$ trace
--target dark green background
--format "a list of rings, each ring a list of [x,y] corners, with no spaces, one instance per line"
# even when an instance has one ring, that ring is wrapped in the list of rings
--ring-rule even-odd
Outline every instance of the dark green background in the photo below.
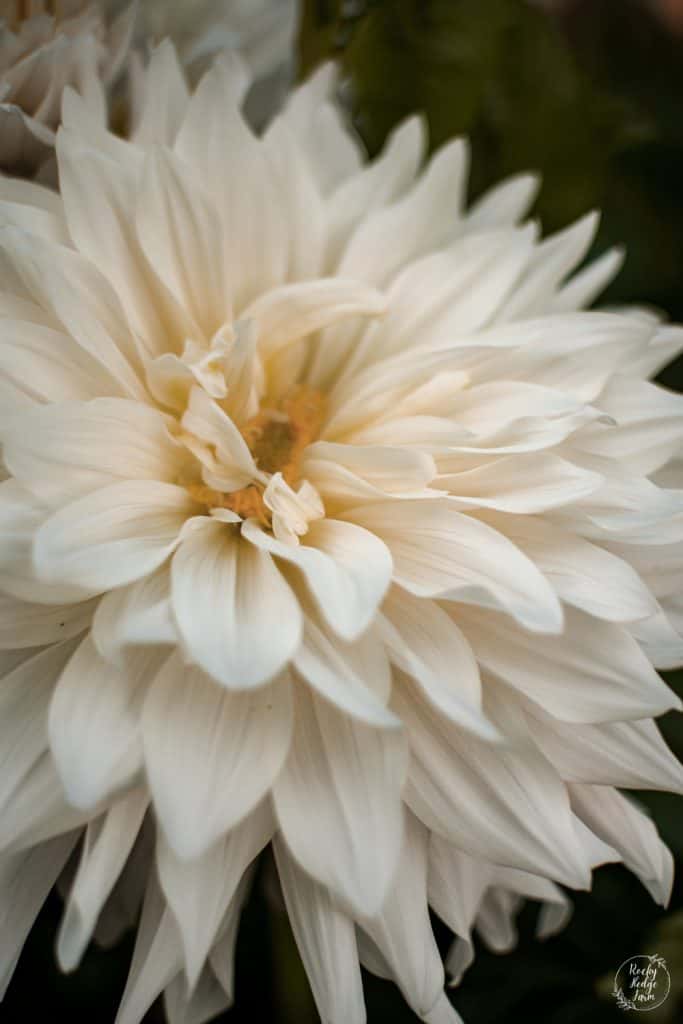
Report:
[[[545,185],[535,212],[549,232],[596,206],[604,211],[595,254],[618,242],[628,246],[628,262],[606,298],[611,302],[636,301],[655,305],[675,320],[683,320],[683,43],[636,0],[589,0],[574,3],[563,18],[544,15],[521,0],[383,0],[343,3],[308,0],[300,40],[302,74],[330,54],[342,59],[352,86],[354,120],[372,154],[396,122],[417,109],[427,113],[434,147],[455,134],[469,134],[473,144],[472,197],[508,173],[529,169],[542,171]],[[535,907],[527,907],[520,918],[522,940],[516,953],[502,958],[483,951],[452,998],[468,1024],[588,1024],[625,1019],[610,998],[597,994],[623,960],[644,948],[666,955],[674,979],[683,989],[683,936],[677,951],[657,930],[664,918],[683,907],[683,882],[679,877],[669,912],[658,911],[640,885],[620,867],[598,871],[593,893],[576,896],[574,920],[560,937],[540,945],[531,938]],[[0,1015],[3,1024],[47,1020],[108,1024],[113,1021],[133,943],[129,940],[113,953],[90,952],[76,975],[61,978],[54,965],[53,947],[60,906],[52,896],[35,927]],[[284,915],[267,910],[258,889],[244,916],[238,948],[236,1008],[223,1019],[231,1024],[261,1020],[285,1024],[313,1024],[317,1019]],[[391,985],[366,977],[369,1024],[398,1024],[415,1020]],[[642,794],[679,863],[683,865],[683,801],[672,796]],[[669,715],[662,726],[673,748],[683,759],[683,719]],[[667,384],[683,391],[683,367],[679,362],[662,375]],[[683,1020],[683,1006],[672,996],[666,1006],[670,1021]],[[445,948],[450,938],[436,922],[437,933]],[[683,682],[672,675],[672,682],[683,693]],[[157,1007],[148,1020],[162,1021]]]

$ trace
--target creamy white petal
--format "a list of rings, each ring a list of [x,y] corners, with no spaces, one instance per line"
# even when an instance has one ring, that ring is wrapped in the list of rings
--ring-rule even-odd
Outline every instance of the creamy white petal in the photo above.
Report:
[[[133,791],[114,804],[104,817],[88,826],[78,871],[74,880],[58,937],[57,956],[61,969],[67,971],[74,970],[78,965],[93,933],[99,914],[120,874],[136,839],[149,803],[147,791],[143,788]]]
[[[471,855],[548,876],[575,887],[586,888],[589,880],[588,868],[574,834],[567,794],[559,776],[528,740],[504,745],[485,743],[443,718],[413,687],[395,685],[392,705],[405,723],[410,738],[411,758],[408,780],[404,796],[413,813],[431,829]],[[512,725],[517,732],[520,726],[509,705],[488,712],[495,726]]]
[[[242,535],[253,544],[294,565],[302,572],[311,593],[331,629],[344,640],[352,641],[368,628],[390,582],[392,569],[391,555],[383,542],[371,532],[351,523],[327,519],[311,522],[303,543],[296,547],[281,543],[258,527],[253,521],[246,521],[242,527]]]
[[[140,1024],[148,1010],[164,989],[178,973],[182,965],[182,946],[179,932],[171,912],[166,905],[153,875],[149,881],[130,970],[115,1024]]]
[[[485,718],[481,710],[481,685],[477,663],[466,639],[452,620],[435,602],[417,598],[398,587],[393,587],[384,602],[378,628],[393,662],[401,669],[414,678],[437,709],[457,724],[485,738],[497,739],[497,732]]]
[[[349,519],[378,535],[387,544],[394,562],[394,581],[418,597],[440,597],[505,609],[526,627],[541,632],[557,633],[562,627],[561,608],[549,584],[530,561],[502,535],[474,519],[457,511],[448,501],[406,501],[359,506],[347,513]]]
[[[285,903],[300,954],[304,963],[321,1019],[332,1024],[365,1024],[366,1018],[357,948],[353,921],[336,905],[328,889],[315,881],[299,868],[279,834],[274,841],[273,846]]]
[[[172,605],[186,658],[199,666],[223,686],[232,690],[242,690],[265,685],[283,668],[296,650],[301,640],[302,618],[298,602],[270,555],[245,540],[235,527],[214,521],[195,531],[183,542],[172,563]]]
[[[120,667],[124,667],[128,648],[149,644],[175,645],[178,641],[178,631],[172,616],[170,568],[164,566],[153,574],[129,586],[116,588],[105,595],[99,603],[92,624],[92,639],[100,654],[108,661]]]
[[[0,807],[5,807],[22,781],[42,757],[48,746],[48,711],[55,685],[64,666],[72,654],[76,645],[75,640],[51,645],[46,651],[26,652],[27,656],[15,665],[9,665],[3,674],[0,686]]]
[[[90,624],[96,605],[94,601],[89,601],[71,605],[49,605],[28,603],[6,595],[0,592],[0,650],[33,647],[43,644],[50,644],[74,637],[83,632]]]
[[[37,304],[51,313],[84,351],[102,365],[108,376],[112,395],[139,399],[144,397],[144,390],[135,369],[138,358],[137,349],[114,291],[93,264],[68,247],[51,245],[42,240],[35,239],[6,226],[0,233],[0,245],[8,252],[30,295]]]
[[[133,136],[135,142],[143,147],[158,143],[169,145],[173,143],[179,130],[186,112],[189,96],[189,91],[174,47],[169,39],[165,39],[152,52],[146,71],[145,82],[145,95]]]
[[[484,520],[509,538],[536,564],[550,582],[561,599],[598,618],[616,622],[631,622],[648,618],[657,612],[656,601],[643,581],[625,558],[617,558],[601,547],[538,517],[524,516],[488,515]]]
[[[197,170],[216,207],[224,241],[223,245],[227,279],[232,288],[235,309],[241,310],[260,293],[284,282],[287,268],[287,237],[284,205],[276,186],[275,174],[264,145],[254,135],[245,122],[240,109],[240,100],[245,87],[243,71],[233,55],[224,54],[203,79],[191,100],[186,119],[176,140],[176,151],[189,165]],[[231,243],[236,237],[240,240],[238,253]],[[245,182],[251,183],[249,188],[242,187]]]
[[[546,638],[521,631],[500,615],[488,612],[485,617],[462,607],[453,615],[470,643],[480,664],[562,721],[588,724],[642,718],[681,708],[681,702],[659,677],[633,638],[623,627],[607,622],[601,622],[576,609],[566,609],[566,630],[561,637]]]
[[[289,749],[292,730],[291,686],[285,677],[254,692],[231,693],[198,670],[185,666],[176,654],[163,667],[152,684],[143,708],[142,726],[145,763],[157,814],[171,848],[183,861],[202,855],[221,835],[239,823],[266,794],[277,777]],[[179,757],[183,767],[179,775]]]
[[[566,781],[639,789],[660,789],[683,793],[683,767],[669,749],[654,721],[647,719],[625,722],[607,722],[595,725],[563,722],[543,712],[539,706],[529,702],[526,712],[533,724],[536,743]]]
[[[69,801],[78,808],[91,808],[132,779],[143,766],[139,722],[142,706],[149,683],[164,657],[158,648],[139,648],[131,653],[122,669],[114,668],[99,655],[89,634],[82,642],[62,673],[50,705],[49,722],[50,745]]]
[[[156,410],[140,403],[119,399],[97,398],[90,402],[61,403],[37,408],[15,419],[3,436],[3,458],[11,473],[43,501],[56,508],[105,486],[131,480],[150,480],[175,483],[186,458],[185,450],[170,436],[168,419]]]
[[[633,802],[610,787],[573,784],[569,787],[573,806],[580,817],[594,832],[617,850],[623,858],[625,865],[639,877],[657,903],[663,906],[668,904],[672,888],[674,867],[672,855],[659,837],[655,825]]]
[[[468,230],[496,227],[509,223],[514,224],[525,214],[535,198],[540,186],[540,179],[534,174],[519,174],[506,179],[500,184],[488,190],[468,211],[466,219]]]
[[[285,285],[266,293],[250,305],[242,314],[245,319],[255,320],[261,339],[261,347],[266,357],[272,356],[293,341],[302,338],[343,318],[362,316],[375,316],[383,313],[386,307],[386,301],[381,293],[359,281],[339,277]]]
[[[0,856],[0,1000],[4,997],[23,945],[43,903],[78,839],[77,833],[71,833],[54,839],[25,853],[5,855]]]
[[[406,752],[403,736],[395,730],[376,729],[348,717],[314,694],[297,694],[295,730],[288,759],[274,787],[276,814],[289,850],[304,869],[358,912],[368,913],[381,906],[399,858],[403,831],[403,819],[400,795],[406,768]],[[307,827],[311,820],[317,821],[315,831]]]
[[[490,508],[517,514],[536,514],[571,504],[595,492],[602,485],[602,479],[598,474],[583,469],[564,459],[549,454],[517,455],[494,460],[478,467],[464,472],[438,476],[435,486],[448,492],[454,504],[462,508]]]
[[[179,350],[185,337],[197,331],[193,319],[163,283],[143,251],[137,235],[135,214],[139,175],[137,154],[130,153],[128,160],[114,159],[94,147],[90,141],[84,145],[73,133],[62,130],[57,145],[60,161],[60,187],[71,234],[81,253],[93,261],[108,278],[120,298],[128,320],[146,353],[157,356],[164,352]]]
[[[46,581],[72,584],[94,593],[129,583],[152,572],[163,563],[179,544],[183,524],[197,512],[197,506],[184,489],[171,484],[152,481],[135,481],[110,485],[63,507],[48,519],[35,535],[34,564],[39,576]]]
[[[378,677],[389,677],[390,671],[382,643],[378,635],[366,635],[352,645],[330,637],[323,629],[309,618],[306,622],[302,643],[292,662],[297,670],[312,687],[340,710],[371,726],[390,728],[400,727],[401,723],[385,706],[389,688],[378,686]],[[379,667],[378,663],[383,660],[386,664],[384,673]]]
[[[186,976],[191,989],[195,986],[211,950],[226,912],[234,898],[245,872],[272,837],[275,827],[269,802],[265,801],[241,822],[219,839],[200,856],[187,861],[180,859],[161,833],[158,838],[157,861],[161,886],[178,925],[183,945]]]
[[[330,200],[329,221],[328,261],[331,266],[335,266],[342,248],[352,230],[370,210],[385,206],[402,194],[413,181],[418,171],[426,146],[426,127],[423,118],[414,116],[402,122],[391,132],[379,157],[362,168],[339,186]]]
[[[43,324],[5,317],[2,323],[3,344],[0,350],[0,377],[7,388],[14,391],[17,407],[44,401],[57,402],[71,400],[87,400],[112,391],[112,381],[103,366],[86,351],[67,333]]]
[[[359,924],[378,950],[390,974],[400,987],[413,1010],[425,1021],[462,1024],[458,1015],[445,998],[443,991],[445,979],[443,965],[434,937],[428,912],[427,897],[428,849],[429,833],[410,813],[406,818],[405,835],[400,863],[385,906],[376,917],[364,916]]]
[[[467,144],[462,140],[455,140],[441,148],[433,157],[425,172],[402,199],[383,210],[375,211],[366,219],[362,221],[348,244],[339,264],[338,273],[358,277],[376,284],[384,284],[399,267],[431,248],[437,248],[455,233],[460,213],[468,158]],[[401,246],[395,246],[395,238],[402,238]]]
[[[209,337],[231,316],[231,301],[226,292],[218,218],[209,198],[186,170],[183,164],[167,150],[158,147],[148,151],[135,214],[138,238],[148,260],[178,303]]]

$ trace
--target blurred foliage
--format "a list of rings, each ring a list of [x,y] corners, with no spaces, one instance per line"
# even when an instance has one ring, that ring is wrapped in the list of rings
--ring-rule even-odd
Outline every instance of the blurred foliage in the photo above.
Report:
[[[558,229],[593,206],[603,209],[603,220],[595,251],[624,242],[629,250],[626,266],[607,295],[611,302],[645,300],[683,321],[683,116],[683,39],[670,34],[648,11],[644,0],[576,0],[555,18],[520,0],[306,0],[302,20],[300,52],[302,75],[330,56],[344,62],[354,120],[371,154],[376,153],[395,124],[413,111],[425,112],[433,149],[454,135],[467,134],[472,142],[472,197],[507,174],[529,169],[540,170],[545,183],[535,211],[547,231]],[[678,878],[669,912],[656,907],[640,884],[621,867],[597,871],[593,893],[576,895],[574,917],[562,935],[542,944],[533,939],[534,906],[525,907],[520,919],[520,948],[503,958],[482,950],[452,1000],[468,1024],[606,1024],[625,1020],[609,994],[615,970],[637,952],[659,952],[671,963],[672,995],[651,1024],[683,1020],[683,882]],[[75,1024],[112,1024],[133,946],[129,939],[111,953],[90,950],[77,974],[64,978],[55,968],[53,951],[60,906],[52,896],[38,920],[0,1016],[1,1024],[22,1024],[48,1016]],[[263,887],[257,887],[244,915],[237,948],[237,1001],[225,1024],[314,1024],[317,1018],[286,919],[266,904]],[[393,985],[365,976],[369,1024],[407,1024],[416,1020]],[[648,807],[683,871],[683,814],[679,797],[643,792],[637,796]],[[683,759],[683,716],[671,714],[662,721],[662,729],[673,750]],[[683,370],[680,363],[663,374],[668,384],[683,391]],[[451,936],[435,921],[439,941],[445,950]],[[671,684],[683,695],[683,673],[670,675]],[[149,1024],[162,1024],[159,1005],[149,1014]]]

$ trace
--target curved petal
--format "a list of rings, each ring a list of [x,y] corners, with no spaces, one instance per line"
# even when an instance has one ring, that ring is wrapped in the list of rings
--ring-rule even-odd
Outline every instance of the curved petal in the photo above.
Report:
[[[122,399],[97,398],[89,402],[62,403],[37,408],[15,418],[3,435],[3,454],[5,463],[14,477],[46,503],[55,508],[84,496],[102,487],[125,481],[146,480],[175,483],[186,457],[185,449],[172,439],[168,430],[166,417],[147,405]]]
[[[196,513],[198,507],[185,490],[170,484],[151,481],[135,481],[110,485],[63,507],[46,521],[36,534],[34,548],[34,563],[37,574],[48,582],[60,582],[79,586],[93,594],[132,582],[156,570],[177,547],[184,523]]]
[[[348,717],[314,695],[302,694],[297,700],[295,733],[287,762],[274,787],[276,813],[288,848],[305,871],[360,913],[372,913],[382,905],[400,855],[403,830],[401,794],[407,759],[404,738],[398,730],[375,729]]]
[[[90,808],[130,780],[142,766],[139,720],[146,691],[158,669],[164,654],[154,648],[138,649],[130,657],[125,668],[120,670],[101,659],[89,635],[81,644],[62,673],[51,703],[49,717],[50,746],[69,801],[78,808]]]
[[[680,700],[660,678],[632,636],[623,627],[598,620],[575,609],[566,608],[566,627],[562,636],[549,638],[527,633],[517,628],[501,615],[491,612],[482,615],[460,606],[453,614],[471,645],[480,665],[563,721],[588,724],[644,718],[682,707]]]
[[[358,506],[347,513],[349,519],[380,537],[390,550],[394,561],[394,581],[418,597],[436,597],[481,605],[488,608],[502,608],[528,629],[543,633],[558,633],[562,626],[562,610],[554,591],[531,561],[502,535],[472,517],[459,512],[446,500],[405,500]]]
[[[320,885],[301,870],[279,835],[274,840],[273,847],[287,912],[321,1018],[331,1024],[365,1024],[366,1016],[357,946],[353,921],[336,906],[328,889]]]
[[[385,544],[371,533],[352,523],[323,519],[311,523],[303,543],[295,547],[280,542],[265,532],[253,521],[246,521],[242,527],[242,535],[253,544],[295,565],[303,574],[309,589],[331,629],[345,640],[350,641],[358,637],[370,624],[390,582],[392,569],[391,557]]]
[[[202,528],[196,530],[183,542],[172,563],[172,605],[183,647],[188,658],[228,689],[241,690],[264,685],[283,669],[298,647],[301,639],[302,617],[298,602],[269,554],[244,540],[234,526],[209,520]]]
[[[171,849],[184,861],[200,856],[222,835],[240,822],[267,793],[281,769],[289,747],[292,728],[291,690],[286,677],[254,692],[231,693],[198,670],[184,666],[179,656],[174,654],[160,671],[149,692],[143,708],[142,723],[145,761],[156,812]]]
[[[272,837],[275,827],[270,802],[265,800],[251,814],[220,838],[199,857],[188,860],[180,859],[161,833],[157,845],[157,863],[161,886],[178,925],[184,949],[186,973],[190,989],[196,984],[216,938],[225,914],[235,895],[247,869]]]

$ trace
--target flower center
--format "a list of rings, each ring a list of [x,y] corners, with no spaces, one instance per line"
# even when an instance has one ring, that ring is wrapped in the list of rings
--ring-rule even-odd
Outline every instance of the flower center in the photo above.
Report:
[[[301,481],[301,466],[305,450],[318,436],[323,420],[325,408],[324,396],[318,391],[302,385],[270,408],[266,403],[256,415],[244,423],[240,431],[260,470],[272,474],[279,473],[288,486],[295,489]],[[272,512],[264,500],[264,488],[259,482],[233,492],[227,493],[200,485],[192,485],[189,489],[193,497],[208,507],[230,509],[243,518],[256,518],[264,525],[271,527]]]

